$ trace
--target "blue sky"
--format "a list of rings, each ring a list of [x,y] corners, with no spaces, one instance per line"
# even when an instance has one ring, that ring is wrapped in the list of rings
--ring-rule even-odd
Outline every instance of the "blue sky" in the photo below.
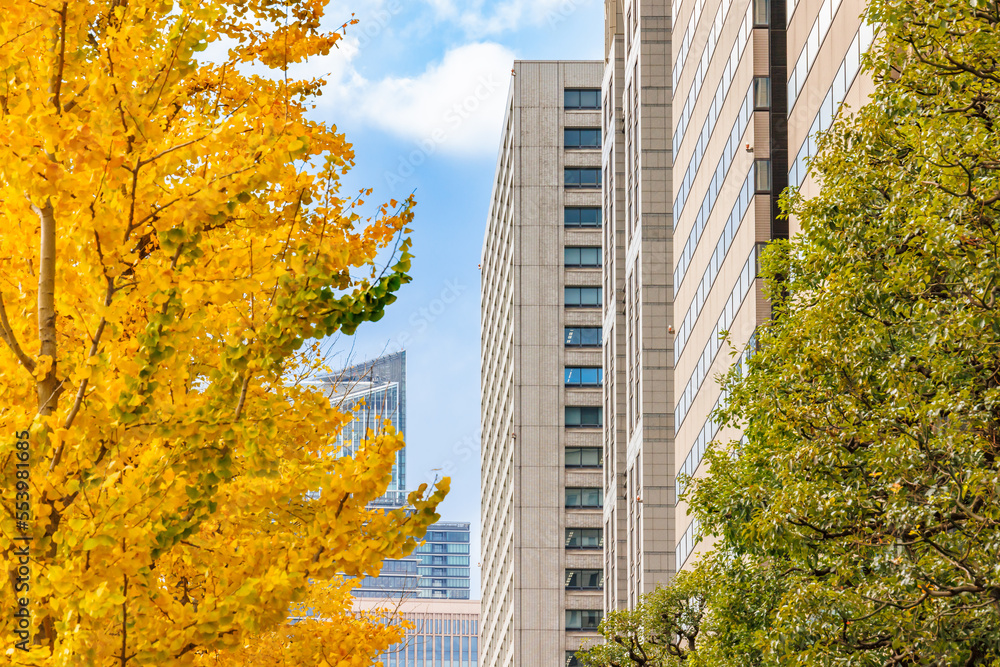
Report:
[[[408,370],[408,488],[450,473],[453,490],[441,509],[443,519],[473,523],[473,596],[477,595],[479,548],[479,261],[513,59],[601,59],[603,47],[603,0],[333,0],[327,11],[331,26],[345,22],[353,11],[361,23],[350,28],[340,50],[307,64],[299,74],[328,75],[328,84],[316,110],[317,117],[336,124],[354,145],[358,162],[345,183],[346,190],[367,185],[376,188],[374,200],[400,199],[416,189],[413,284],[405,285],[382,321],[361,327],[355,336],[334,341],[340,360],[360,361],[406,345]]]

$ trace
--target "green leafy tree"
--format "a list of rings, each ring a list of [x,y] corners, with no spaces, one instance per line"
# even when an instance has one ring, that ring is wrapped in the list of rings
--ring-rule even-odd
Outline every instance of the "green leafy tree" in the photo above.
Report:
[[[583,663],[592,667],[705,667],[714,666],[765,667],[771,664],[759,647],[763,635],[771,625],[780,592],[780,584],[770,564],[746,555],[738,555],[731,551],[715,551],[699,561],[693,569],[682,571],[667,584],[642,597],[635,610],[614,610],[605,618],[600,627],[605,642],[580,653]]]
[[[764,253],[763,268],[775,317],[758,330],[757,347],[745,378],[730,377],[731,398],[724,417],[744,430],[746,441],[708,454],[712,475],[693,482],[690,499],[706,530],[719,536],[724,547],[767,559],[783,574],[781,600],[769,632],[749,639],[784,665],[990,665],[1000,660],[1000,440],[1000,91],[1000,4],[971,0],[871,0],[865,17],[882,31],[866,61],[877,88],[870,105],[840,119],[822,139],[812,172],[823,186],[818,196],[806,200],[793,192],[785,200],[803,231],[789,242],[776,242]]]

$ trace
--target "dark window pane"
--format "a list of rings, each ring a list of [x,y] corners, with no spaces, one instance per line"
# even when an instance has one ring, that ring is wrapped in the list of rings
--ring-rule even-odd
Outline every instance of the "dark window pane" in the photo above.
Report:
[[[588,109],[593,110],[600,109],[600,90],[596,89],[566,89],[564,92],[564,107],[567,109]]]
[[[567,167],[564,170],[564,182],[566,187],[571,188],[598,188],[601,184],[601,170],[597,168]]]
[[[754,77],[754,105],[755,109],[765,110],[770,108],[771,103],[770,88],[770,80],[768,76]]]
[[[769,0],[753,0],[753,21],[755,27],[768,27],[770,22],[769,7]]]

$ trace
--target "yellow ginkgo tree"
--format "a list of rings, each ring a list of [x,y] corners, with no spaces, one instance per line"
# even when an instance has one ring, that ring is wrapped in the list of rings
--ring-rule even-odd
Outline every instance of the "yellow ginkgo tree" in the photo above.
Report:
[[[334,49],[339,35],[320,28],[326,0],[10,0],[0,13],[0,522],[5,643],[0,663],[23,665],[201,665],[254,664],[255,642],[278,636],[285,655],[303,665],[364,664],[399,633],[350,614],[345,580],[377,570],[380,559],[409,553],[433,520],[448,483],[411,493],[408,511],[374,512],[366,504],[385,490],[401,439],[391,428],[373,435],[353,457],[336,457],[335,437],[348,419],[315,386],[301,381],[320,366],[313,353],[316,340],[378,318],[408,277],[411,201],[386,203],[363,218],[365,191],[354,197],[340,194],[340,180],[355,156],[337,129],[306,117],[324,82],[289,79],[289,65]],[[330,582],[325,630],[309,633],[285,626],[289,610],[323,581]],[[211,61],[197,57],[210,44],[218,54]]]

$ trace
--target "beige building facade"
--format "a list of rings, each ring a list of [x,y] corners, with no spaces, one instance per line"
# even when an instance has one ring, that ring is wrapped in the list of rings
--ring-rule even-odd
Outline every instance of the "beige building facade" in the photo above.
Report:
[[[872,42],[873,31],[859,19],[864,3],[858,0],[675,0],[671,80],[674,84],[672,137],[674,240],[674,389],[675,457],[678,475],[698,476],[708,474],[701,462],[709,442],[739,438],[738,432],[721,430],[710,415],[724,398],[716,378],[751,353],[755,328],[771,314],[757,272],[759,251],[772,239],[786,238],[796,231],[795,222],[781,218],[778,197],[786,185],[801,186],[805,194],[815,193],[816,185],[806,178],[806,162],[816,149],[811,137],[829,126],[842,101],[859,108],[871,90],[870,82],[857,76],[860,57]],[[690,565],[712,541],[696,544],[700,531],[680,501],[675,514],[677,570]],[[719,341],[719,331],[730,331],[729,343]]]
[[[481,664],[488,667],[566,664],[569,655],[594,637],[603,609],[602,349],[601,148],[600,88],[604,69],[603,62],[517,62],[514,67],[482,256],[482,608],[480,632]]]
[[[666,75],[670,64],[670,0],[606,0],[606,69],[603,83],[604,173],[604,290],[608,294],[604,309],[605,505],[605,609],[634,607],[640,596],[670,579],[674,570],[674,515],[672,395],[673,376],[669,332],[673,324],[671,295],[672,235],[671,212],[671,157],[668,128],[671,124],[671,82]]]

